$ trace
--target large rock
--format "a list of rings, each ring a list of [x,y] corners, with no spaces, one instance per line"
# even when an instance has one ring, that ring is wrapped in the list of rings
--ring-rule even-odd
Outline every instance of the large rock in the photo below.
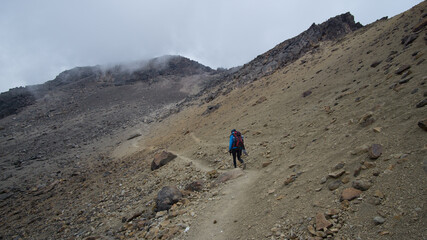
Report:
[[[230,180],[237,178],[244,175],[244,171],[243,170],[239,168],[236,168],[232,170],[221,174],[222,175],[219,175],[215,182],[218,183],[223,183]]]
[[[162,152],[155,155],[151,165],[151,170],[154,170],[159,168],[165,165],[177,157],[177,156],[169,152],[163,151]]]
[[[160,211],[169,210],[173,204],[177,203],[178,201],[182,199],[182,194],[178,188],[174,186],[166,186],[162,188],[158,194],[156,201],[156,207],[155,211],[157,212]]]

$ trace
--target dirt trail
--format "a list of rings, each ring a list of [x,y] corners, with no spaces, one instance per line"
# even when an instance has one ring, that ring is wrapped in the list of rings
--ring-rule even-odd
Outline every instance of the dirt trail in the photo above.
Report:
[[[250,187],[255,183],[259,176],[259,170],[244,170],[244,175],[228,182],[219,187],[220,188],[218,195],[214,196],[208,205],[208,209],[200,209],[198,213],[196,211],[195,215],[196,219],[185,236],[185,239],[228,239],[235,234],[231,230],[238,228],[238,226],[243,220],[241,216],[246,211],[247,211],[245,203],[249,199],[251,198],[249,191]],[[191,162],[198,168],[204,171],[210,171],[214,169],[202,161],[186,157],[175,151],[170,151],[186,162]],[[193,133],[190,134],[195,143],[201,146],[206,147],[218,146],[220,144],[211,143],[200,139]]]
[[[247,211],[245,203],[251,197],[249,192],[250,186],[254,184],[258,178],[259,174],[258,170],[245,170],[245,175],[229,182],[224,185],[220,192],[218,197],[214,197],[210,204],[208,209],[201,209],[200,215],[197,216],[193,224],[184,239],[231,239],[236,233],[231,230],[235,229],[239,229],[239,227],[245,220],[241,217],[245,211]]]

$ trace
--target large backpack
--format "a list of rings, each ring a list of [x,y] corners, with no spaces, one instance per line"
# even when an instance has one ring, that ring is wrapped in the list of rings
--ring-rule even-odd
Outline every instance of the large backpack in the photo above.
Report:
[[[236,147],[242,149],[243,149],[244,145],[242,136],[240,132],[236,131],[234,131],[233,133],[234,139],[233,137],[233,142],[232,146],[233,148]]]

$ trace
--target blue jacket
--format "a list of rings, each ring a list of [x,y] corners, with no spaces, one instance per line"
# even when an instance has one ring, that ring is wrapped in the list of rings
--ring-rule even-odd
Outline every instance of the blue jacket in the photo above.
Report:
[[[234,141],[234,137],[233,133],[235,132],[231,133],[230,137],[229,146],[229,151],[233,149],[238,149],[238,147],[234,147],[232,146]],[[244,140],[243,134],[242,136],[242,140]]]

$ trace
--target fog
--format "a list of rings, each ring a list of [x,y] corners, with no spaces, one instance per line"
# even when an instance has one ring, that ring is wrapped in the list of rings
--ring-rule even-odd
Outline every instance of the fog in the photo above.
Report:
[[[392,1],[374,1],[370,0],[348,1],[337,0],[315,1],[278,1],[267,0],[259,1],[229,0],[205,1],[187,0],[167,1],[163,0],[151,1],[129,0],[75,0],[71,1],[59,0],[50,1],[46,0],[31,1],[17,0],[3,0],[0,5],[0,93],[14,87],[42,83],[52,79],[62,71],[78,66],[107,65],[123,62],[139,61],[165,55],[181,55],[213,68],[223,67],[228,68],[244,64],[283,41],[297,35],[308,28],[313,23],[321,23],[329,18],[349,11],[355,16],[355,20],[365,25],[385,16],[391,17],[408,9],[420,2],[420,0]]]

